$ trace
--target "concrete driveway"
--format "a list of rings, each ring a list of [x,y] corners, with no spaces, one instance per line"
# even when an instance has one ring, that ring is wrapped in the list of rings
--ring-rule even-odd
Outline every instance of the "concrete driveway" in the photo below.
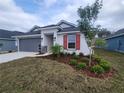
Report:
[[[14,52],[14,53],[0,54],[0,63],[2,63],[10,61],[21,58],[28,57],[35,56],[36,53],[32,52]]]

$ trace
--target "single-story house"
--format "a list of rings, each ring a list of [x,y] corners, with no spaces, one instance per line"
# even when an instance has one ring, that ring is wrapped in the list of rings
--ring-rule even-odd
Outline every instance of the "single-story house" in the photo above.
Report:
[[[18,47],[18,51],[36,52],[40,51],[39,50],[39,46],[41,46],[41,51],[44,51],[46,48],[46,52],[50,52],[52,46],[56,44],[58,44],[62,46],[63,46],[65,52],[69,52],[70,53],[74,52],[78,54],[81,53],[83,53],[85,55],[89,55],[90,51],[89,52],[89,47],[88,47],[86,39],[84,35],[84,33],[80,32],[79,28],[74,24],[66,21],[64,20],[62,20],[56,24],[52,25],[50,25],[42,27],[34,27],[38,29],[34,29],[34,31],[31,31],[25,34],[26,35],[13,36],[16,38]]]
[[[5,51],[16,51],[15,39],[7,38],[0,38],[0,52]]]
[[[124,52],[124,29],[122,29],[116,32],[115,33],[115,34],[107,38],[106,37],[107,46],[108,51],[109,50],[121,52]]]
[[[16,35],[20,35],[23,33],[21,32],[13,31],[3,30],[5,29],[0,29],[0,52],[12,51],[16,51],[17,49],[16,45],[16,41],[13,37],[12,39],[11,36]]]

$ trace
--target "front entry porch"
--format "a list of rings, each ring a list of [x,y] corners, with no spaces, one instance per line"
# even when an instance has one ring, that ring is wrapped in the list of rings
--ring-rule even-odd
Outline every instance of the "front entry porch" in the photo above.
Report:
[[[46,51],[47,53],[51,53],[51,48],[54,44],[54,34],[50,33],[48,34],[44,34],[44,36],[41,46],[42,44],[42,48],[43,50],[43,46],[47,48]],[[41,52],[42,52],[42,51],[41,50]]]

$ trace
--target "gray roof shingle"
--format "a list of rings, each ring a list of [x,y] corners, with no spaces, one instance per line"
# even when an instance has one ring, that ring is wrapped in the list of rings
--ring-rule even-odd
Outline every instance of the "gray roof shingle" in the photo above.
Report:
[[[24,34],[23,32],[16,31],[12,31],[1,29],[0,30],[0,38],[11,38],[11,36],[21,35],[25,35]]]
[[[76,31],[80,31],[78,27],[69,27],[67,28],[62,28],[64,29],[59,31],[59,32],[63,32]]]

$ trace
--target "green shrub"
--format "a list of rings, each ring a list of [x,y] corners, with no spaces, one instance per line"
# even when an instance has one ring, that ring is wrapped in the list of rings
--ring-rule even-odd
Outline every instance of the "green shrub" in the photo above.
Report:
[[[92,67],[91,70],[93,72],[99,74],[104,73],[104,71],[103,67],[100,66],[100,65],[96,65]]]
[[[100,39],[96,39],[95,46],[99,48],[102,48],[106,46],[106,41],[104,39],[98,38]]]
[[[109,71],[111,68],[111,66],[109,62],[105,60],[101,60],[99,66],[100,64],[101,68],[102,66],[105,71]]]
[[[86,63],[80,63],[78,64],[77,64],[76,68],[81,69],[87,68],[86,67]]]
[[[96,55],[95,56],[94,54],[93,59],[99,63],[102,59],[102,58]]]
[[[52,53],[58,57],[60,55],[62,48],[63,47],[57,44],[55,44],[55,45],[51,47],[51,49]]]
[[[77,61],[75,59],[71,59],[73,60],[70,60],[69,64],[75,66],[77,65]]]
[[[75,53],[74,51],[72,54],[73,56],[77,54]]]

